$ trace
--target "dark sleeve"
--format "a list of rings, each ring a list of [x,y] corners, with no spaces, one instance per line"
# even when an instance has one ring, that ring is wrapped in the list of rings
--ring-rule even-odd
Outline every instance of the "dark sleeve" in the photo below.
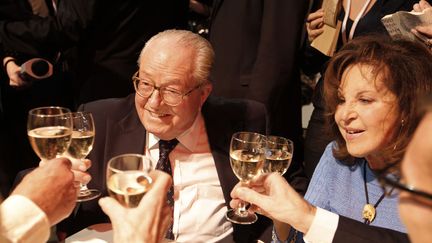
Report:
[[[347,242],[354,243],[362,243],[366,242],[373,243],[384,243],[389,242],[393,243],[402,242],[409,242],[408,235],[400,232],[384,228],[366,225],[361,222],[348,218],[339,215],[339,221],[338,226],[332,243],[343,243]]]
[[[310,45],[309,41],[306,37],[305,40],[303,54],[301,61],[301,68],[305,74],[310,75],[316,74],[316,73],[320,72],[324,73],[324,69],[325,65],[329,60],[330,58],[327,56],[323,54],[316,49]]]
[[[265,104],[269,102],[266,100],[273,96],[276,90],[285,86],[287,75],[292,74],[297,64],[296,55],[299,51],[301,35],[308,6],[308,1],[302,0],[299,1],[275,0],[270,1],[264,0],[262,8],[261,27],[257,35],[259,39],[257,49],[257,53],[251,73],[251,84],[261,84],[256,88],[254,97]]]
[[[85,38],[85,33],[91,29],[90,22],[97,13],[95,12],[97,0],[69,0],[65,1],[59,1],[58,10],[56,16],[43,17],[34,16],[28,19],[20,21],[0,21],[0,39],[6,51],[11,50],[18,52],[25,53],[29,55],[40,56],[54,51],[59,51],[67,49],[75,45],[78,40]]]
[[[311,46],[309,41],[307,32],[305,26],[305,37],[303,40],[300,63],[300,66],[303,72],[307,75],[312,75],[323,71],[323,67],[329,59],[329,57],[323,54]],[[311,0],[310,9],[308,15],[316,11],[321,8],[322,2],[321,0]],[[304,21],[306,24],[307,15]]]

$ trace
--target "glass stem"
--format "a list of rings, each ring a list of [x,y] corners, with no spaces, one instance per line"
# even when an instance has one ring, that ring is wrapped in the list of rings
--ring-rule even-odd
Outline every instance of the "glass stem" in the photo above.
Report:
[[[248,214],[246,207],[248,204],[247,202],[241,201],[240,200],[238,208],[236,210],[236,214],[242,217],[246,217]],[[249,181],[241,181],[242,186],[249,187]]]
[[[239,204],[239,208],[238,206],[236,213],[237,213],[237,215],[245,217],[243,216],[246,216],[248,213],[246,207],[247,203],[243,201],[242,200]]]
[[[87,191],[88,189],[86,184],[80,183],[80,191]]]
[[[86,184],[80,183],[79,182],[80,190],[78,192],[78,196],[85,196],[91,193],[89,191]]]

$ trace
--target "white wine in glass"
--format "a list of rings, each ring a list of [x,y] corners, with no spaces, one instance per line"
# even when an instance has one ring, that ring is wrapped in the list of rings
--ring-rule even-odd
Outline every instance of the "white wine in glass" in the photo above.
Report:
[[[231,139],[230,150],[230,157],[231,167],[234,173],[246,187],[250,181],[261,172],[265,159],[265,155],[266,137],[260,134],[249,132],[240,132],[233,134]],[[226,218],[233,223],[242,224],[252,224],[258,219],[257,214],[247,211],[245,202],[241,202],[238,209],[229,209],[226,214]]]
[[[42,161],[50,160],[63,155],[70,145],[72,132],[72,119],[70,110],[62,107],[39,107],[29,111],[27,123],[27,131],[30,143],[34,151]]]
[[[83,111],[85,112],[76,112],[72,113],[73,129],[71,137],[71,142],[67,152],[67,156],[71,159],[72,163],[75,163],[75,160],[81,161],[81,160],[85,159],[92,149],[94,141],[95,132],[95,128],[92,113]],[[77,200],[78,202],[87,201],[97,198],[101,195],[100,191],[93,189],[88,189],[86,184],[80,183],[80,190],[78,191]]]
[[[153,168],[151,160],[144,155],[136,154],[123,154],[113,158],[108,162],[106,178],[108,191],[109,195],[117,200],[121,204],[126,207],[132,208],[138,206],[142,198],[149,189],[151,188],[152,180],[149,174]]]
[[[281,176],[287,171],[291,163],[293,155],[294,146],[292,141],[283,137],[275,136],[267,136],[266,155],[266,160],[263,168],[263,172],[265,173],[278,172]]]

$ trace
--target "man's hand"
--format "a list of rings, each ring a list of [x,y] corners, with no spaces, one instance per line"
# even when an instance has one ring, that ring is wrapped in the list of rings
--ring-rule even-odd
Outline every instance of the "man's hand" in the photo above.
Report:
[[[145,194],[137,208],[126,208],[124,207],[114,199],[109,197],[102,198],[98,201],[102,209],[110,218],[112,223],[114,242],[145,242],[152,243],[161,242],[164,237],[166,230],[170,224],[171,220],[171,209],[166,202],[166,194],[172,182],[171,177],[166,173],[159,171],[154,171],[149,174],[153,180],[152,188]]]
[[[65,158],[58,158],[47,162],[40,166],[24,177],[22,181],[11,194],[14,195],[21,195],[26,197],[33,201],[39,208],[45,212],[51,225],[53,225],[59,222],[70,214],[74,208],[77,192],[74,186],[74,176],[71,170],[71,162]]]
[[[91,166],[91,160],[87,159],[76,159],[69,156],[65,156],[71,163],[71,172],[72,170],[74,176],[74,180],[76,184],[78,187],[78,183],[87,184],[89,183],[91,179],[91,175],[87,172],[86,172]],[[39,166],[43,166],[48,163],[51,163],[48,161],[40,161]]]

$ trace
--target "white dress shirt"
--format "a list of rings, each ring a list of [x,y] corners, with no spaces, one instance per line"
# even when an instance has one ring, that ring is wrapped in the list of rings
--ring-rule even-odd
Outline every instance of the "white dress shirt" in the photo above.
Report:
[[[45,242],[48,240],[50,233],[50,225],[47,217],[43,211],[33,202],[29,199],[20,195],[12,195],[5,200],[0,206],[0,242],[15,242],[32,243]]]
[[[173,173],[174,193],[173,231],[176,242],[233,242],[232,234],[233,230],[231,223],[225,219],[225,214],[227,209],[219,179],[216,169],[215,162],[211,153],[204,121],[203,116],[199,114],[191,127],[176,139],[180,142],[169,155]],[[151,158],[155,167],[159,157],[158,138],[151,133],[147,133],[145,153]]]
[[[339,215],[323,209],[317,207],[316,214],[310,227],[308,231],[303,238],[306,243],[330,243],[332,242],[338,226]]]

